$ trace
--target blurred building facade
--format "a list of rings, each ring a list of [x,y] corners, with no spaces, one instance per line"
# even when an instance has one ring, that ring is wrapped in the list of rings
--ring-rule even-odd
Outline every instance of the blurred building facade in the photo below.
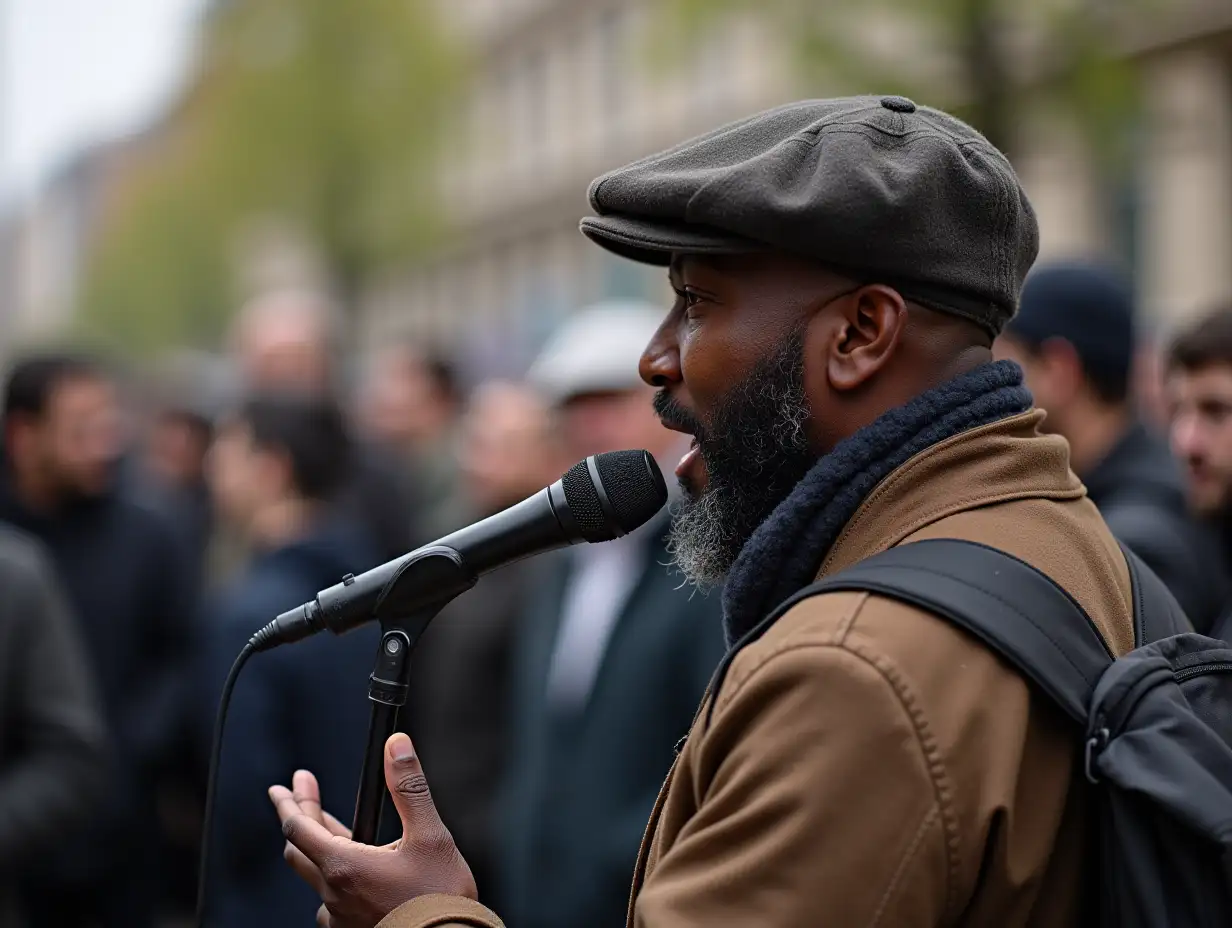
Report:
[[[442,145],[440,185],[448,233],[427,257],[387,277],[364,297],[363,341],[370,346],[406,334],[467,349],[471,366],[487,373],[518,373],[562,315],[597,299],[611,297],[667,298],[663,274],[607,256],[577,233],[577,220],[587,212],[586,185],[601,172],[748,113],[800,97],[824,95],[828,88],[803,83],[787,49],[754,11],[698,34],[672,35],[664,0],[441,0],[440,7],[471,49],[471,75],[459,117]],[[1123,48],[1141,77],[1145,105],[1133,135],[1134,160],[1126,182],[1111,186],[1085,132],[1055,112],[1016,112],[1021,133],[1014,160],[1040,215],[1043,255],[1108,254],[1129,261],[1137,276],[1144,311],[1166,325],[1232,297],[1232,5],[1226,0],[1171,0],[1127,34]],[[174,112],[191,105],[202,88],[191,86],[142,133],[86,152],[52,177],[39,194],[0,220],[0,337],[5,348],[70,325],[89,249],[120,210],[132,178],[176,149]],[[243,278],[285,277],[285,235],[277,248],[239,248],[254,258],[236,273]]]
[[[477,50],[468,107],[447,147],[442,183],[453,236],[438,252],[373,295],[367,316],[373,343],[401,331],[447,341],[486,332],[492,345],[488,362],[512,366],[561,314],[602,296],[666,298],[664,275],[611,258],[579,235],[576,222],[587,213],[586,184],[601,172],[753,111],[804,96],[825,94],[825,88],[802,86],[781,43],[753,17],[737,18],[697,41],[656,43],[656,33],[664,30],[663,4],[648,0],[455,0],[451,9]],[[1223,0],[1179,0],[1129,34],[1126,49],[1142,77],[1145,99],[1128,189],[1111,189],[1081,128],[1053,113],[1025,113],[1015,161],[1040,215],[1043,256],[1104,254],[1128,260],[1137,274],[1144,311],[1166,325],[1232,296],[1232,5]]]

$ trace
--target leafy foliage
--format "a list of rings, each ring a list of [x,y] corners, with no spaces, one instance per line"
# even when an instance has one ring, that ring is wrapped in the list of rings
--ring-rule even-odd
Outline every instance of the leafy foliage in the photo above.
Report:
[[[232,256],[239,231],[254,217],[275,216],[299,228],[324,257],[332,283],[344,304],[353,306],[367,279],[386,264],[412,256],[434,235],[431,169],[442,120],[459,72],[459,59],[432,17],[430,0],[231,0],[204,22],[199,66],[177,107],[157,130],[159,153],[101,235],[83,296],[82,319],[87,329],[121,334],[128,348],[148,351],[169,343],[210,343],[220,332],[233,301]]]
[[[795,52],[795,61],[806,80],[829,91],[905,93],[963,115],[1003,150],[1014,151],[1016,114],[1025,98],[1060,106],[1077,114],[1104,155],[1116,155],[1116,131],[1130,116],[1135,96],[1131,71],[1116,53],[1115,40],[1127,16],[1146,12],[1162,0],[1124,0],[1115,4],[1091,0],[772,0],[672,0],[678,24],[697,29],[733,13],[756,12]]]

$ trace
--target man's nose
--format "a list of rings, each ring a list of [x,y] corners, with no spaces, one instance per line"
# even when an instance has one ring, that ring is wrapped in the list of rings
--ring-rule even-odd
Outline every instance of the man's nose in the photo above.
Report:
[[[639,375],[648,385],[658,388],[681,381],[679,348],[675,336],[675,323],[674,314],[670,314],[660,326],[643,352],[639,364]]]

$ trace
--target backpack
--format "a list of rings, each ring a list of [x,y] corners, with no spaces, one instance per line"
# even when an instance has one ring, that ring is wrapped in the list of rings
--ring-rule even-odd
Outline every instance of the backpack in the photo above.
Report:
[[[945,618],[981,640],[1062,708],[1078,724],[1083,772],[1094,793],[1099,878],[1088,901],[1094,912],[1083,924],[1122,928],[1222,928],[1232,925],[1232,650],[1227,643],[1196,635],[1169,591],[1137,557],[1123,547],[1133,588],[1135,649],[1116,660],[1086,612],[1055,581],[1012,555],[974,542],[938,538],[900,545],[811,585],[785,601],[732,649],[716,677],[716,685],[736,651],[759,636],[799,600],[831,591],[865,591],[911,604]]]

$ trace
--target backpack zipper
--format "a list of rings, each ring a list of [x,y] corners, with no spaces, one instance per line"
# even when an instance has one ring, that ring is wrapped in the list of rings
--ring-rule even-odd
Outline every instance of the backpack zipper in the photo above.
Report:
[[[1232,662],[1219,662],[1210,664],[1201,664],[1182,669],[1175,672],[1174,677],[1177,683],[1183,682],[1188,679],[1208,673],[1232,672]]]

